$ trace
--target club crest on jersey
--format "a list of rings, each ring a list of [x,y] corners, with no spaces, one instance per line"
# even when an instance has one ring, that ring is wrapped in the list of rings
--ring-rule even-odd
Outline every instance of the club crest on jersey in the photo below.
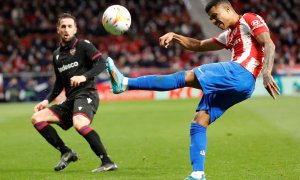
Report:
[[[76,48],[72,48],[71,50],[70,48],[70,53],[72,56],[75,55],[76,51]]]

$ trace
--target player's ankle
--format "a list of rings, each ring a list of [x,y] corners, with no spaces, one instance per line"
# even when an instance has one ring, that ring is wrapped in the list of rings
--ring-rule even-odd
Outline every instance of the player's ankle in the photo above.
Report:
[[[193,171],[191,174],[192,177],[195,178],[201,178],[205,175],[204,172],[205,171]]]
[[[127,90],[128,88],[128,78],[126,77],[124,77],[122,82],[122,86],[123,90]]]

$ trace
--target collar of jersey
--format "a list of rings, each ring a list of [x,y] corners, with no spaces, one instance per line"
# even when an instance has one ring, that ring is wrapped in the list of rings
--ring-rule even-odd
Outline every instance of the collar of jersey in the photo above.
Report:
[[[71,41],[68,42],[64,45],[66,46],[62,46],[61,42],[60,45],[60,47],[64,49],[69,48],[67,49],[71,49],[74,48],[78,41],[78,39],[74,36]]]

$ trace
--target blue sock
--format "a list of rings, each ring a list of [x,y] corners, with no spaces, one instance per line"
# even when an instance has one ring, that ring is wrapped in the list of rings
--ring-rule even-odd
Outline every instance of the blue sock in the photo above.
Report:
[[[185,71],[181,71],[173,74],[167,75],[155,75],[143,76],[136,78],[129,78],[128,81],[128,90],[147,90],[162,91],[166,91],[181,88],[185,86]]]
[[[206,152],[207,146],[206,127],[204,127],[196,123],[192,122],[190,128],[191,143],[190,146],[190,160],[192,165],[193,171],[204,171],[204,165]]]

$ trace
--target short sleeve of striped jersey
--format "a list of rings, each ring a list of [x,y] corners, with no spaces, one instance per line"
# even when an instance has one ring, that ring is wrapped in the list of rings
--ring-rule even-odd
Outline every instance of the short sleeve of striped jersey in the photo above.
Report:
[[[256,36],[263,32],[268,32],[269,30],[265,22],[262,17],[256,14],[252,13],[245,13],[243,17],[249,26],[251,31],[253,31],[250,33],[254,35],[252,36]]]
[[[227,42],[228,30],[225,31],[216,36],[212,38],[213,41],[220,45],[225,47],[226,49],[227,47]]]

